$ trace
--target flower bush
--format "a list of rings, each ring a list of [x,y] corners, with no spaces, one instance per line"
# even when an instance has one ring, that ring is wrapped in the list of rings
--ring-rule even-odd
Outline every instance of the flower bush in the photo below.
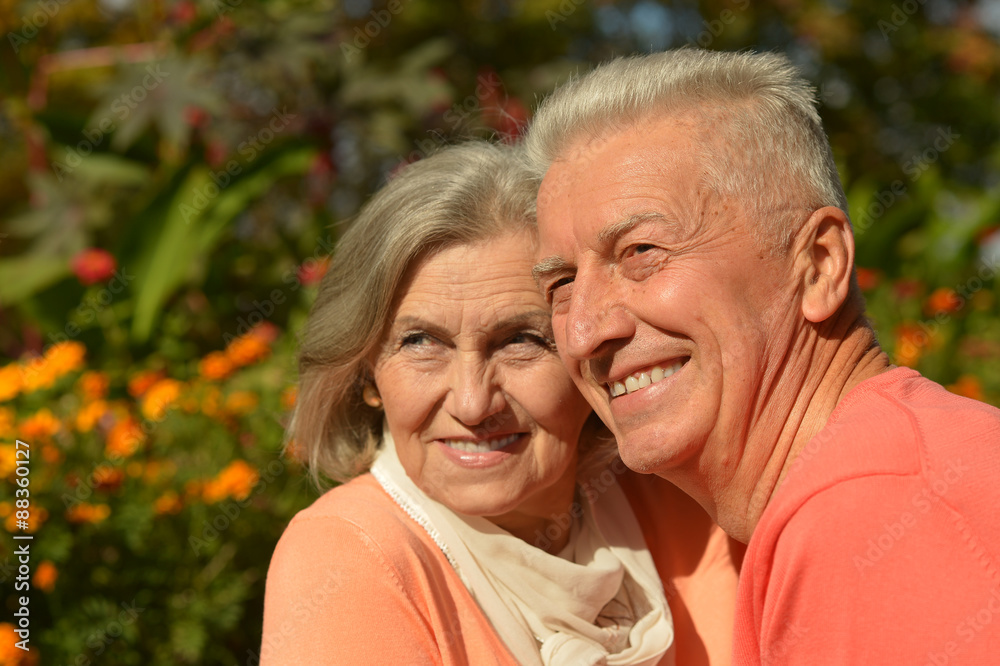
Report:
[[[312,499],[297,463],[282,456],[283,424],[293,401],[289,400],[291,344],[272,324],[260,324],[207,356],[168,369],[112,371],[89,368],[84,346],[76,341],[52,345],[42,357],[22,359],[3,368],[7,391],[0,406],[0,468],[0,519],[9,533],[32,534],[31,646],[45,645],[46,663],[141,663],[198,663],[224,663],[256,652],[260,633],[249,632],[242,643],[231,638],[240,626],[260,624],[262,584],[273,545],[289,518]],[[13,498],[16,439],[30,445],[30,517],[26,530],[16,524]],[[0,663],[38,663],[35,655],[3,645]],[[7,540],[2,554],[5,572],[17,567]],[[224,359],[226,374],[202,371]],[[0,625],[5,637],[14,626]]]

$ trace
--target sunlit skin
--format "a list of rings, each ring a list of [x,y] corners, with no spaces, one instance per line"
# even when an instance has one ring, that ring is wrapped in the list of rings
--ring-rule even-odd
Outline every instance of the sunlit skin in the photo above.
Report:
[[[374,377],[401,463],[411,479],[429,496],[459,513],[483,517],[533,545],[555,517],[569,509],[574,496],[578,438],[591,409],[575,387],[555,351],[548,308],[531,275],[537,245],[532,234],[518,233],[476,244],[451,247],[432,254],[415,263],[404,282],[389,328],[374,364]],[[451,440],[487,441],[518,435],[518,440],[494,453],[465,456],[445,443]],[[568,540],[568,531],[559,529],[560,537],[552,541],[549,551],[558,551]]]
[[[795,219],[801,225],[789,250],[770,252],[750,235],[754,221],[739,200],[718,195],[705,186],[697,139],[711,142],[710,130],[691,114],[649,120],[593,141],[580,140],[549,168],[539,192],[540,261],[534,270],[542,291],[552,306],[555,341],[575,383],[616,435],[623,460],[631,468],[664,476],[695,498],[732,537],[747,542],[759,517],[798,450],[824,426],[839,399],[857,383],[886,369],[889,363],[862,322],[862,306],[850,295],[854,245],[847,218],[838,208],[800,209],[792,201],[774,212],[775,219]],[[679,368],[673,375],[633,393],[612,398],[608,384],[654,366]]]

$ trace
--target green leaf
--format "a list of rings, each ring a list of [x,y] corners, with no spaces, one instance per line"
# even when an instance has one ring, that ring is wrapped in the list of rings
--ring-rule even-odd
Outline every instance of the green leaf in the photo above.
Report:
[[[140,343],[148,340],[166,300],[185,280],[193,266],[200,263],[216,244],[233,219],[255,199],[267,193],[277,180],[285,176],[302,174],[307,170],[315,154],[314,149],[306,147],[289,150],[266,165],[220,189],[213,180],[209,169],[202,166],[193,170],[181,184],[166,213],[167,219],[160,234],[150,238],[136,280],[138,290],[135,314],[132,324],[132,338]]]
[[[0,305],[8,306],[29,297],[33,294],[52,285],[70,273],[68,263],[65,259],[34,255],[27,255],[0,260]]]

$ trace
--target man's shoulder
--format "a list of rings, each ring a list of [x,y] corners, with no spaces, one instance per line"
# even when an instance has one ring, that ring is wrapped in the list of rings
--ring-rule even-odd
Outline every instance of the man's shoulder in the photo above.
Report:
[[[869,437],[883,432],[888,439],[965,443],[974,442],[1000,444],[1000,409],[979,401],[952,393],[939,384],[908,368],[896,367],[861,383],[846,395],[831,418],[827,436],[836,438],[838,431]]]

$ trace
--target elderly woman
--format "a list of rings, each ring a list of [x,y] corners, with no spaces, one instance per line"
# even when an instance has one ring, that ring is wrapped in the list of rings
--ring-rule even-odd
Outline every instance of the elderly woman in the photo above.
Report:
[[[614,455],[614,446],[596,436],[600,425],[564,370],[553,344],[549,312],[529,272],[535,260],[535,233],[532,225],[535,189],[521,174],[511,148],[474,143],[452,148],[408,167],[370,201],[341,240],[305,329],[300,360],[300,395],[289,433],[315,474],[343,482],[293,519],[277,547],[268,574],[261,659],[263,664],[612,664],[719,663],[727,659],[736,579],[726,540],[691,501],[663,481],[631,474]]]

